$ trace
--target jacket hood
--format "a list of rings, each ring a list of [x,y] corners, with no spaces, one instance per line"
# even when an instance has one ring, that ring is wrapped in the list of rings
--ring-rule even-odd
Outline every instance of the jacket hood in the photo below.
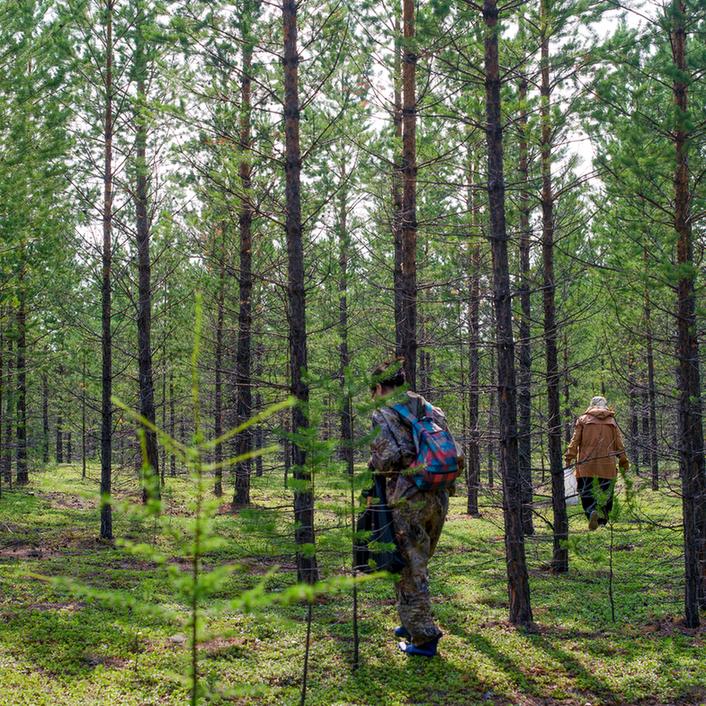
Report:
[[[602,408],[590,407],[586,410],[585,414],[602,420],[610,417],[614,417],[615,413],[613,410]]]

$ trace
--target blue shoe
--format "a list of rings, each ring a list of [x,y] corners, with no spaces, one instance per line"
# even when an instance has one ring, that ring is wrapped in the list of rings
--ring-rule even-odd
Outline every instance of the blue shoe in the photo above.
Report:
[[[394,633],[395,637],[401,638],[407,640],[411,640],[411,634],[405,626],[399,626],[394,629]]]
[[[433,657],[437,655],[437,646],[440,638],[438,637],[421,645],[415,645],[411,643],[403,642],[398,643],[398,648],[403,652],[411,656],[419,656],[429,658]]]

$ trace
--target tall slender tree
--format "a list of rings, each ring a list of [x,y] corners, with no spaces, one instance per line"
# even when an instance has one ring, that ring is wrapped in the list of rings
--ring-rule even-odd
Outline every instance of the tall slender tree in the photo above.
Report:
[[[297,0],[282,0],[283,37],[285,158],[286,206],[286,220],[285,225],[288,260],[288,288],[289,345],[291,389],[297,403],[292,412],[292,433],[294,437],[292,456],[295,479],[300,482],[294,492],[295,540],[297,547],[297,572],[299,580],[311,583],[318,580],[318,567],[315,554],[314,501],[311,475],[306,466],[305,437],[308,427],[309,386],[304,377],[307,369],[307,348],[304,263],[301,206],[301,170],[299,86],[298,69],[299,64],[297,10]]]
[[[112,384],[113,380],[112,363],[112,285],[111,271],[112,267],[113,185],[113,67],[113,20],[114,0],[106,0],[102,4],[102,15],[105,31],[105,65],[103,74],[104,106],[103,204],[102,221],[103,227],[101,292],[102,290],[102,330],[101,337],[102,359],[101,448],[101,480],[100,485],[101,503],[100,537],[109,541],[113,536],[110,496],[112,489],[112,438],[113,428]]]
[[[510,620],[513,624],[528,625],[533,621],[522,522],[523,513],[522,490],[518,450],[515,363],[508,253],[508,239],[505,215],[505,190],[503,156],[503,130],[501,112],[498,9],[496,0],[484,0],[483,17],[486,28],[484,43],[485,49],[486,134],[488,158],[488,199],[490,228],[489,233],[493,265],[493,298],[495,306],[500,440],[500,461],[503,485],[503,507]]]
[[[479,412],[480,392],[480,302],[481,257],[478,195],[477,168],[473,150],[469,146],[467,160],[468,189],[466,201],[470,216],[471,231],[469,241],[469,289],[468,320],[469,338],[468,383],[469,390],[468,417],[470,437],[467,453],[467,513],[472,516],[479,516],[480,460],[480,416]]]
[[[151,234],[151,220],[149,212],[150,185],[149,174],[150,167],[147,156],[148,126],[147,85],[149,70],[149,50],[145,33],[149,19],[143,0],[138,0],[136,5],[134,71],[136,83],[136,97],[134,113],[135,133],[135,179],[134,192],[138,270],[137,328],[140,414],[154,426],[156,419],[152,356],[152,295],[150,246]],[[156,433],[148,427],[143,430],[145,437],[145,467],[153,477],[159,478],[159,454]],[[143,502],[148,500],[150,490],[159,496],[160,485],[149,481],[143,483]]]
[[[27,411],[26,407],[27,391],[27,372],[26,368],[27,348],[26,333],[27,329],[26,290],[26,272],[27,264],[25,243],[21,242],[20,269],[17,289],[18,301],[16,315],[16,464],[16,477],[18,485],[26,485],[29,481],[27,459]]]
[[[416,85],[416,71],[418,52],[415,24],[416,9],[414,0],[402,0],[403,30],[402,55],[402,155],[401,168],[403,184],[400,231],[401,237],[401,269],[399,280],[401,290],[400,305],[400,351],[404,359],[404,367],[408,384],[414,388],[416,384],[417,336],[417,209],[416,205],[417,177],[416,132],[417,110]]]
[[[49,402],[48,379],[46,370],[42,372],[42,462],[48,465],[49,459],[50,430],[49,427]]]
[[[224,340],[226,282],[226,226],[217,227],[214,242],[215,258],[218,270],[218,281],[216,299],[216,321],[214,361],[214,435],[217,440],[223,433],[223,374]],[[223,449],[221,444],[217,444],[214,449],[215,476],[214,485],[214,493],[217,497],[221,497],[223,493],[222,481],[223,473],[222,465],[223,457]]]
[[[520,280],[519,295],[521,313],[519,323],[518,396],[518,448],[523,491],[523,527],[525,535],[532,535],[534,531],[532,515],[533,484],[532,479],[531,434],[531,299],[530,274],[530,257],[531,239],[528,153],[529,149],[528,128],[528,80],[523,68],[520,75],[518,92],[519,104],[518,131],[519,164],[518,168],[520,185],[519,228],[520,232],[519,247]]]
[[[646,347],[647,379],[647,388],[649,428],[648,444],[650,451],[651,486],[653,490],[659,490],[659,471],[657,425],[655,368],[654,359],[654,339],[652,319],[652,304],[649,286],[645,285],[644,290],[644,302],[643,306]],[[645,249],[643,257],[647,266],[647,253]]]
[[[553,529],[554,543],[553,547],[552,568],[555,572],[568,572],[568,521],[564,493],[561,423],[559,394],[560,376],[558,360],[555,292],[554,253],[555,217],[551,166],[552,154],[551,93],[549,44],[550,40],[550,26],[546,0],[540,0],[541,58],[541,162],[542,188],[541,192],[544,332],[546,363],[548,453],[552,487]]]
[[[245,0],[241,10],[242,64],[240,95],[239,148],[239,176],[242,193],[238,217],[240,241],[238,342],[236,356],[237,420],[240,425],[250,417],[252,408],[252,383],[251,374],[253,273],[252,268],[252,228],[254,209],[252,202],[252,169],[253,149],[252,126],[252,91],[253,53],[255,41],[253,25],[256,17],[257,7],[255,0]],[[248,504],[250,500],[250,485],[251,463],[248,459],[236,466],[236,488],[233,502],[235,506]],[[252,449],[252,433],[249,429],[237,436],[237,455],[245,455]]]
[[[674,128],[672,135],[675,153],[674,185],[674,226],[677,236],[677,263],[679,270],[675,316],[677,325],[679,466],[682,486],[685,562],[685,619],[687,627],[697,627],[700,623],[699,604],[706,606],[706,517],[706,483],[704,464],[704,444],[701,393],[698,331],[696,321],[696,294],[695,289],[696,271],[690,209],[691,193],[689,175],[689,141],[691,136],[689,98],[689,68],[687,62],[687,33],[688,11],[686,0],[673,0],[667,11],[670,24],[670,40],[674,70],[672,88],[675,112]]]
[[[393,276],[395,327],[395,348],[397,356],[403,356],[403,347],[404,329],[403,320],[404,314],[403,263],[402,212],[403,208],[401,162],[397,148],[401,149],[403,128],[402,90],[402,59],[401,24],[400,9],[396,6],[394,14],[394,51],[392,72],[393,96],[392,114],[394,135],[395,139],[393,156],[392,185],[392,216],[391,221],[394,251]]]

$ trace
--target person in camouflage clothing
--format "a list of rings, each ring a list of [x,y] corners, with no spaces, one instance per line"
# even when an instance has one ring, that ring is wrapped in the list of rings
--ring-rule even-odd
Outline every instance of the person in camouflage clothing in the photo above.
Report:
[[[442,633],[432,618],[427,566],[439,540],[448,509],[449,489],[422,491],[416,486],[411,473],[406,472],[417,456],[411,426],[390,406],[384,405],[374,411],[372,417],[373,428],[379,431],[371,444],[370,467],[374,472],[386,476],[387,500],[392,511],[396,542],[406,564],[395,584],[398,610],[401,622],[394,635],[406,639],[398,647],[409,655],[434,656]],[[404,393],[400,390],[405,384],[405,377],[399,358],[382,364],[373,371],[372,395],[376,398],[389,398],[392,404],[399,402],[405,403],[416,418],[421,417],[426,402],[423,397],[411,391]],[[444,412],[433,406],[433,421],[443,429],[448,430]]]

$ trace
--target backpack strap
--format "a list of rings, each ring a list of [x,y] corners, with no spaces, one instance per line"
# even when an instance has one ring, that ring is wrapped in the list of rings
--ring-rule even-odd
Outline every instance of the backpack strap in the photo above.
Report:
[[[398,403],[391,407],[414,427],[419,421],[415,415],[413,415],[406,404]]]
[[[419,445],[420,423],[419,419],[410,411],[406,404],[399,403],[391,407],[393,408],[402,418],[409,422],[412,428],[412,435],[416,451],[419,453]]]

